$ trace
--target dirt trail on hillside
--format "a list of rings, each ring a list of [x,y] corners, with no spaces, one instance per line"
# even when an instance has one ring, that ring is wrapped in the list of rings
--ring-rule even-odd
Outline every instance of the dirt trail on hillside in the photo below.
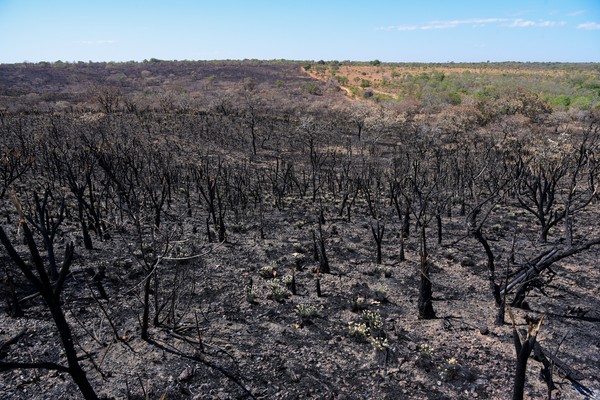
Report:
[[[311,77],[320,81],[324,82],[328,81],[324,78],[320,77],[315,73],[307,70],[303,67],[301,67],[301,71],[307,74]],[[354,95],[353,95],[351,90],[349,87],[341,85],[338,82],[338,87],[344,91],[345,91],[348,97],[352,99],[355,99]],[[394,97],[395,95],[391,93],[385,92],[378,90],[374,89],[371,87],[368,89],[370,90],[374,93],[380,94],[382,95]]]

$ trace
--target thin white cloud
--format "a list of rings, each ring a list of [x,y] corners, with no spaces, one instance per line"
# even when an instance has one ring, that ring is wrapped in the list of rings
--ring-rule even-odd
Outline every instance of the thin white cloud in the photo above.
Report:
[[[519,18],[515,19],[499,18],[472,18],[474,19],[454,20],[449,20],[431,21],[422,25],[406,25],[379,27],[375,30],[390,31],[403,31],[426,30],[451,29],[463,26],[469,26],[472,28],[482,28],[491,25],[512,28],[543,27],[559,27],[567,24],[563,21],[536,21],[523,19]],[[597,29],[595,28],[580,28],[583,29]]]
[[[113,40],[95,40],[91,41],[87,40],[82,40],[84,41],[79,41],[78,43],[86,45],[99,45],[112,44],[116,42]]]
[[[452,23],[452,21],[446,21],[448,22],[440,21],[435,21],[425,25],[424,25],[418,28],[424,30],[438,29],[442,29],[455,28],[460,25]]]
[[[567,23],[563,21],[536,21],[521,19],[515,19],[509,24],[505,25],[506,27],[513,28],[541,27],[554,27],[563,26]]]
[[[585,14],[587,13],[587,10],[578,10],[567,14],[568,17],[573,17]]]
[[[501,18],[476,18],[474,19],[457,20],[439,21],[432,21],[427,24],[420,27],[420,29],[426,30],[431,29],[441,29],[454,28],[458,27],[462,25],[471,25],[477,27],[481,27],[493,23],[504,22],[508,20]]]
[[[589,30],[600,30],[600,23],[594,22],[586,22],[588,23],[583,23],[578,25],[577,27],[578,29]]]
[[[386,27],[380,27],[376,28],[376,30],[385,31],[411,31],[419,29],[419,27],[415,26],[388,26]]]
[[[399,26],[395,29],[402,31],[410,31],[418,29],[418,27],[416,26]]]

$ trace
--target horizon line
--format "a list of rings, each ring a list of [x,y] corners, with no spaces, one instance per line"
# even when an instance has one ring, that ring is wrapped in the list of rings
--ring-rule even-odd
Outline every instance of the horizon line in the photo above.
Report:
[[[0,61],[0,65],[23,65],[67,64],[71,65],[82,64],[127,64],[131,63],[140,64],[148,64],[166,62],[272,62],[307,63],[325,64],[340,63],[364,63],[369,64],[375,62],[379,64],[504,64],[508,63],[531,64],[600,64],[600,61],[571,61],[549,60],[542,61],[522,60],[514,60],[492,61],[488,60],[470,61],[381,61],[377,59],[367,60],[352,60],[346,59],[342,60],[334,59],[327,60],[303,59],[287,59],[283,58],[259,59],[255,58],[225,59],[161,59],[153,57],[140,60],[128,60],[124,61],[104,60],[87,60],[65,61],[60,59],[52,61],[45,60],[33,61],[26,60],[15,62],[6,62]]]

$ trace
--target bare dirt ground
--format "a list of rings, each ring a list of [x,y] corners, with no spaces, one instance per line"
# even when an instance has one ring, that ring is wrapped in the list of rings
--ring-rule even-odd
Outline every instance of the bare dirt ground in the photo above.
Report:
[[[311,78],[325,82],[330,78],[320,73],[302,68],[302,71],[310,76]],[[380,94],[386,96],[395,97],[394,93],[384,91],[370,88],[372,89],[368,89],[373,93]],[[339,88],[344,91],[345,95],[349,97],[353,97],[354,96],[351,89],[347,86],[342,85],[338,85]],[[348,76],[352,78],[356,78],[360,76],[359,75],[350,73],[352,70],[347,67],[343,67],[344,71],[348,71]],[[364,67],[369,73],[370,78],[373,71],[372,67]],[[375,82],[382,81],[383,78],[376,78]],[[377,70],[376,74],[379,74],[381,71]],[[360,75],[364,77],[361,72]],[[360,68],[359,66],[354,68]],[[367,74],[367,72],[364,73]]]
[[[139,302],[137,286],[143,277],[135,270],[136,257],[119,238],[99,243],[95,251],[80,250],[65,297],[66,311],[78,339],[84,365],[99,393],[109,398],[157,398],[164,394],[170,399],[181,398],[212,399],[245,398],[248,392],[261,399],[322,398],[348,399],[401,398],[476,398],[505,399],[511,396],[515,357],[510,326],[494,327],[495,306],[487,289],[485,259],[476,242],[469,238],[450,246],[432,245],[434,303],[437,319],[425,321],[416,318],[418,247],[414,239],[407,240],[406,261],[398,262],[399,225],[389,224],[383,247],[384,264],[374,264],[375,250],[366,215],[355,215],[351,222],[336,217],[333,208],[326,215],[327,250],[333,273],[320,275],[321,297],[316,296],[317,262],[313,261],[311,231],[315,226],[311,202],[301,200],[282,212],[273,210],[268,213],[264,240],[251,222],[240,223],[224,243],[202,248],[211,252],[201,259],[164,263],[165,277],[179,272],[181,276],[175,331],[167,325],[151,329],[151,342],[139,338]],[[584,387],[579,393],[571,383],[557,375],[554,398],[573,399],[597,398],[600,388],[600,300],[598,296],[600,273],[595,266],[599,254],[597,249],[555,265],[556,278],[546,294],[533,294],[529,299],[530,311],[514,310],[519,328],[526,328],[526,318],[546,316],[538,341],[581,375]],[[15,348],[9,348],[10,358],[59,357],[56,333],[40,302],[31,300],[24,319],[10,319],[2,312],[0,336],[3,341],[26,328],[26,333]],[[6,399],[57,398],[78,399],[78,391],[67,375],[40,370],[17,370],[1,374],[0,393]],[[348,324],[365,322],[367,311],[379,314],[388,347],[378,352],[368,335],[352,334]],[[101,264],[107,267],[106,287],[110,300],[95,301],[96,290],[83,285],[84,270]],[[546,398],[546,387],[539,377],[540,364],[530,359],[526,388],[526,398]],[[449,242],[463,234],[462,221],[457,217],[445,223],[445,239]],[[488,233],[494,247],[507,249],[510,234],[500,230]],[[303,320],[296,309],[300,305],[315,305],[315,315]],[[296,296],[285,285],[285,277],[291,275],[296,265]],[[536,233],[525,231],[517,246],[531,246]],[[115,340],[102,308],[108,312],[122,341]],[[591,215],[590,230],[596,230],[597,219]],[[193,234],[188,242],[181,249],[193,247]],[[272,288],[284,286],[280,296]],[[188,359],[173,353],[187,353]]]

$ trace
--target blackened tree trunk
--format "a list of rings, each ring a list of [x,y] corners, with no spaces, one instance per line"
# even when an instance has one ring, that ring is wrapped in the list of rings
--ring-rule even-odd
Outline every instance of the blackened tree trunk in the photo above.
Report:
[[[6,269],[6,277],[7,285],[9,290],[9,294],[7,296],[8,307],[9,315],[14,318],[19,318],[24,316],[23,310],[19,302],[11,272]]]
[[[402,234],[400,234],[400,248],[399,261],[404,261],[406,260],[405,253],[404,235]]]
[[[0,241],[4,246],[13,261],[24,275],[36,288],[42,296],[58,330],[60,339],[67,359],[68,369],[53,363],[39,363],[38,366],[50,365],[55,369],[68,372],[86,400],[94,400],[98,398],[79,362],[71,330],[63,312],[60,296],[73,259],[74,248],[72,244],[67,246],[61,268],[57,275],[57,279],[52,282],[44,266],[32,233],[27,224],[22,223],[23,231],[37,276],[32,267],[26,263],[17,252],[1,226],[0,230]]]
[[[323,233],[322,226],[319,220],[319,269],[320,273],[330,273],[330,268],[327,257],[325,247],[325,239]]]
[[[442,243],[443,237],[442,219],[440,210],[438,210],[435,217],[436,218],[437,236],[437,243],[440,244]]]
[[[58,296],[54,296],[46,300],[54,321],[57,327],[59,334],[66,356],[69,369],[69,373],[81,392],[85,399],[89,400],[98,398],[86,375],[85,371],[81,367],[79,363],[70,327],[65,318]]]
[[[141,337],[144,340],[149,340],[149,335],[148,331],[149,325],[150,299],[150,294],[152,275],[147,276],[144,284],[143,295],[143,312],[142,316]]]
[[[408,238],[410,233],[410,208],[408,204],[407,204],[405,209],[404,216],[402,220],[402,234],[404,238]]]
[[[225,242],[226,238],[226,232],[225,221],[226,209],[225,204],[223,204],[219,190],[217,189],[217,194],[218,216],[218,239],[221,243]]]
[[[436,318],[432,303],[432,284],[430,278],[430,266],[428,262],[428,256],[425,231],[425,226],[421,224],[421,230],[420,269],[420,280],[418,304],[419,318],[422,319],[432,319]]]
[[[84,207],[82,203],[78,201],[78,215],[80,222],[84,243],[85,248],[89,250],[93,250],[93,245],[92,241],[85,218]]]
[[[487,257],[488,275],[489,289],[493,296],[498,311],[495,323],[498,327],[504,324],[504,300],[500,292],[500,286],[496,283],[495,272],[495,258],[487,240],[482,234],[480,229],[478,229],[472,233],[473,236],[483,247]]]
[[[377,256],[376,259],[378,264],[382,264],[382,243],[383,237],[385,230],[385,224],[377,220],[375,224],[371,223],[371,230],[376,243]]]
[[[515,325],[513,317],[511,313],[511,318],[513,321],[513,339],[517,358],[516,363],[513,391],[513,400],[522,400],[524,396],[524,389],[526,378],[527,361],[528,361],[530,355],[536,344],[536,338],[541,326],[543,320],[543,316],[535,328],[531,324],[526,336],[522,341],[521,339]]]

